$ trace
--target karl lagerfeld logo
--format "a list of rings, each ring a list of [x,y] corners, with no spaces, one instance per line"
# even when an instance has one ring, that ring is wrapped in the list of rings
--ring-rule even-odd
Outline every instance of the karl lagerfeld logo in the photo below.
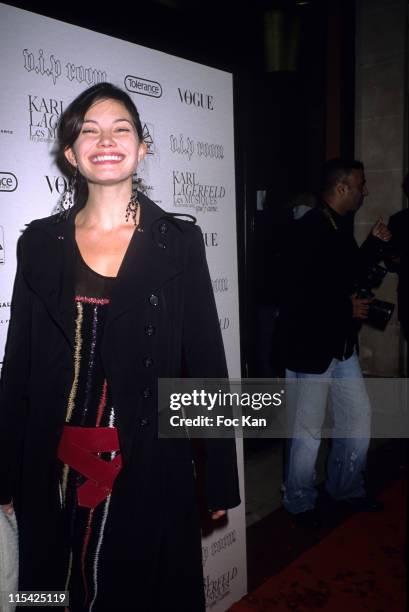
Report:
[[[5,263],[5,249],[4,234],[4,230],[2,226],[0,226],[0,265]]]
[[[206,601],[206,605],[210,608],[223,599],[230,593],[232,583],[236,578],[238,574],[238,568],[234,565],[231,569],[218,576],[213,579],[212,580],[208,574],[206,577],[204,583]]]
[[[29,95],[30,138],[31,142],[52,142],[55,140],[58,121],[63,111],[63,101],[55,99]]]
[[[12,192],[16,190],[18,185],[17,177],[13,173],[7,172],[0,172],[0,191],[7,192]]]
[[[153,125],[148,123],[144,123],[142,126],[143,136],[143,140],[147,147],[147,155],[152,155],[155,153],[155,149],[153,137],[154,130]]]
[[[192,91],[188,89],[184,89],[178,88],[178,92],[180,100],[180,102],[189,106],[193,106],[197,108],[201,108],[205,110],[214,110],[214,97],[206,93],[201,92],[197,91]]]
[[[68,186],[68,181],[63,175],[55,176],[44,175],[51,194],[55,193],[55,192],[61,195],[67,190]]]
[[[197,180],[195,172],[189,172],[173,171],[173,198],[175,207],[183,207],[192,208],[197,212],[217,212],[218,208],[218,202],[225,197],[226,191],[224,186],[202,184]]]
[[[8,324],[10,319],[10,309],[11,305],[10,301],[0,301],[0,324]]]
[[[187,156],[190,162],[193,155],[196,154],[199,158],[222,159],[224,158],[224,150],[222,145],[215,144],[199,141],[195,142],[193,138],[187,137],[180,133],[177,137],[172,134],[170,136],[170,149],[172,153]]]
[[[143,78],[130,75],[126,75],[124,82],[126,89],[130,92],[148,96],[156,98],[160,98],[162,95],[162,87],[158,82]]]
[[[27,49],[23,49],[24,67],[28,72],[34,72],[42,76],[50,76],[55,86],[57,79],[63,74],[61,61],[52,54],[46,57],[42,48],[35,54]],[[86,67],[69,62],[65,63],[65,76],[70,82],[75,81],[79,83],[85,83],[89,86],[99,83],[107,81],[107,72],[91,67]]]

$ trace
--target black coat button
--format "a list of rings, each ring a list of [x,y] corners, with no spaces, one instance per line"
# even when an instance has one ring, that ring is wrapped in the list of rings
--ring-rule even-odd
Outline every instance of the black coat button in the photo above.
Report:
[[[146,417],[142,417],[141,419],[140,417],[139,423],[141,427],[145,427],[149,425],[149,419]]]
[[[145,334],[149,336],[150,336],[154,335],[155,331],[155,327],[151,324],[153,323],[148,323],[145,328]]]
[[[168,229],[168,225],[164,222],[163,221],[159,227],[159,230],[162,235],[165,235],[167,233]]]
[[[149,301],[152,306],[158,306],[159,302],[159,299],[157,295],[153,294],[151,294],[149,298]]]
[[[152,397],[152,390],[148,387],[147,387],[142,390],[142,395],[144,399],[148,399]]]
[[[143,360],[143,364],[146,368],[150,368],[153,364],[153,360],[150,358],[148,357]]]

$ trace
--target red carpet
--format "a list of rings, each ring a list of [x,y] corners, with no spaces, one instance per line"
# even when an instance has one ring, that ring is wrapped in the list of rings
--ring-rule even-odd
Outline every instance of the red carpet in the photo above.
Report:
[[[406,575],[405,552],[406,530],[406,480],[402,479],[383,492],[381,498],[385,503],[385,510],[380,513],[358,513],[344,523],[318,544],[305,552],[294,562],[230,608],[231,612],[279,612],[283,611],[308,612],[319,610],[334,612],[406,612]],[[274,542],[265,542],[269,546],[274,546]]]

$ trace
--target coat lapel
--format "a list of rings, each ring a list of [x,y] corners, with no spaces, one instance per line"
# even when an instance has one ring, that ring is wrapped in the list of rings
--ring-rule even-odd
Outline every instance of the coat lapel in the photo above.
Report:
[[[74,235],[74,214],[67,220],[57,220],[51,217],[45,221],[33,222],[30,226],[27,233],[27,249],[23,256],[23,273],[27,282],[31,289],[40,299],[44,304],[51,317],[60,328],[69,344],[73,348],[74,336],[74,268],[75,264]]]
[[[60,328],[72,349],[74,344],[75,322],[75,219],[77,210],[74,206],[67,220],[57,220],[53,217],[31,224],[29,232],[29,248],[26,256],[25,275],[31,288],[42,300],[52,318]],[[108,326],[119,316],[156,291],[168,280],[180,273],[180,269],[172,258],[161,237],[159,229],[160,219],[164,219],[164,211],[143,195],[139,194],[141,205],[141,231],[135,230],[126,252],[113,287],[106,324]]]
[[[161,239],[160,233],[158,228],[160,219],[164,217],[163,211],[145,197],[140,195],[139,199],[141,204],[141,224],[139,229],[134,232],[115,281],[112,292],[107,317],[106,326],[110,325],[115,319],[126,311],[132,308],[143,299],[149,299],[150,295],[155,292],[168,280],[179,274],[180,270],[175,261],[170,256],[168,250]]]

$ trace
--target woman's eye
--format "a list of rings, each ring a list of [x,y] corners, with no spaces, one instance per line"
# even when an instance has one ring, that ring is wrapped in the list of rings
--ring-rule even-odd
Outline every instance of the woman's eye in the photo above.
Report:
[[[128,128],[119,128],[115,131],[120,132],[130,132],[130,129]]]
[[[96,130],[90,129],[83,129],[82,132],[83,134],[92,133],[97,133]]]

